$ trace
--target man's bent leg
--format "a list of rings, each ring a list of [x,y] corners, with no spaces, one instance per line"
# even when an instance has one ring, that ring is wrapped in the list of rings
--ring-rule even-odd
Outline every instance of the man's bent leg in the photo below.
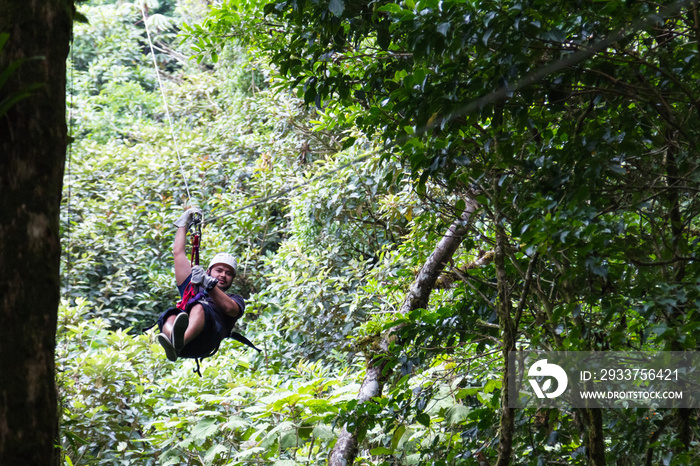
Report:
[[[189,325],[184,335],[184,341],[185,345],[186,345],[200,334],[204,328],[205,324],[205,314],[203,306],[201,304],[197,304],[192,307],[189,313]]]
[[[171,341],[176,351],[179,353],[185,345],[184,335],[189,324],[189,318],[187,313],[181,312],[175,317],[172,328],[172,332]]]
[[[162,329],[162,333],[157,335],[157,339],[158,343],[162,346],[166,354],[167,359],[171,361],[177,361],[178,352],[175,348],[172,343],[171,337],[174,323],[176,319],[177,315],[170,315],[163,324]]]
[[[173,314],[168,317],[164,323],[162,329],[162,333],[165,334],[168,339],[172,339],[172,331],[175,320],[177,316],[177,314]]]

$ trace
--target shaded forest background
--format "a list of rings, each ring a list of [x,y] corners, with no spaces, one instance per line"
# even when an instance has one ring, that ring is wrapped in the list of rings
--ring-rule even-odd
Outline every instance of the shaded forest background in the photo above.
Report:
[[[325,465],[339,438],[352,438],[357,450],[341,452],[350,463],[369,465],[596,464],[698,464],[698,411],[661,409],[569,410],[508,410],[504,357],[511,349],[696,351],[700,289],[697,260],[700,27],[697,3],[595,2],[531,2],[343,1],[204,2],[197,0],[130,2],[93,0],[76,4],[86,21],[75,25],[68,75],[70,145],[62,209],[63,281],[56,359],[61,407],[61,445],[64,464]],[[193,373],[194,361],[167,362],[149,327],[177,299],[170,251],[176,218],[188,204],[205,210],[203,262],[222,249],[239,257],[239,274],[233,286],[249,303],[240,329],[264,351],[260,355],[231,340],[203,364],[202,378]],[[147,18],[173,130],[166,115],[143,20]],[[459,247],[435,268],[424,268],[441,245],[454,239]],[[357,401],[362,383],[378,372],[373,400]],[[433,272],[435,282],[420,281]]]

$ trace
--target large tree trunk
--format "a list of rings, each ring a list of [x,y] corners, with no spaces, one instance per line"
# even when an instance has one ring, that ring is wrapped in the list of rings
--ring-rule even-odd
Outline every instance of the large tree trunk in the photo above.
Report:
[[[60,278],[59,214],[66,147],[65,96],[66,84],[66,59],[68,55],[73,6],[72,0],[0,0],[0,33],[9,33],[9,39],[0,52],[0,74],[14,63],[23,62],[4,85],[0,82],[0,240],[0,403],[0,465],[57,465],[57,399],[54,368],[55,337]],[[3,112],[1,104],[24,93],[28,95]]]
[[[603,429],[603,410],[599,408],[585,408],[584,412],[588,420],[588,442],[589,464],[592,466],[606,466],[605,448],[605,437]]]
[[[399,312],[405,315],[413,310],[426,307],[431,293],[440,274],[461,243],[464,236],[467,232],[470,220],[477,207],[476,202],[470,201],[461,217],[453,223],[426,261],[410,288]],[[365,379],[362,384],[358,397],[360,403],[367,402],[382,393],[384,381],[389,374],[383,374],[385,363],[385,358],[371,358],[368,362]],[[343,429],[329,457],[328,466],[349,466],[353,464],[358,451],[358,442],[356,434]],[[380,346],[384,351],[388,350],[390,335],[384,335]]]

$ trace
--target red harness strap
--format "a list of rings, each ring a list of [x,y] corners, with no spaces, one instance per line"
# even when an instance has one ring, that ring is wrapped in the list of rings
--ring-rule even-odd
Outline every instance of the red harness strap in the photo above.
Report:
[[[198,291],[196,286],[190,283],[188,283],[183,294],[181,301],[178,302],[176,306],[179,310],[185,311],[190,301],[197,295]]]

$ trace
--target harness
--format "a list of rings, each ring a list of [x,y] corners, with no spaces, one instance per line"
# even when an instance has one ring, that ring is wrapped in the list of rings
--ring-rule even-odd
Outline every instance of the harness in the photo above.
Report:
[[[192,247],[191,256],[191,266],[199,265],[200,256],[199,253],[201,241],[202,216],[199,214],[194,214],[193,224],[194,230],[191,236],[191,243]],[[192,284],[193,283],[188,283],[183,293],[182,299],[177,303],[176,307],[182,311],[185,311],[190,304],[203,298],[203,293],[199,291],[199,287]]]

